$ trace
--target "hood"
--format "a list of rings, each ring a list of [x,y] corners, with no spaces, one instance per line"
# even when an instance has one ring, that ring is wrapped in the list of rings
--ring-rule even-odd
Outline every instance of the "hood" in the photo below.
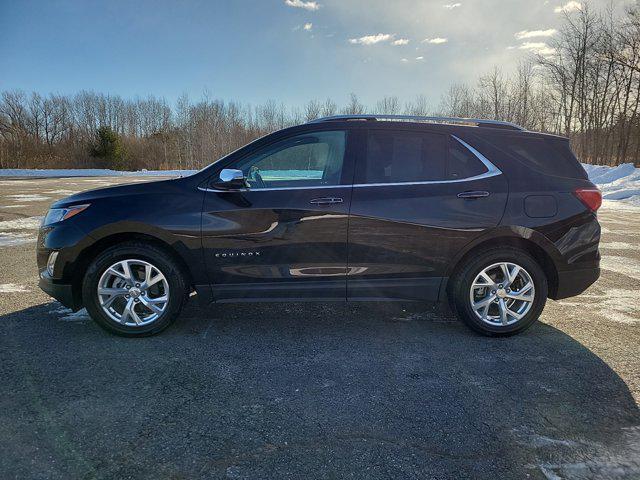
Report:
[[[84,191],[64,198],[52,203],[51,208],[60,208],[76,204],[85,203],[90,203],[96,200],[121,196],[141,195],[156,194],[165,192],[173,192],[183,178],[153,181],[141,183],[127,184],[101,188]]]

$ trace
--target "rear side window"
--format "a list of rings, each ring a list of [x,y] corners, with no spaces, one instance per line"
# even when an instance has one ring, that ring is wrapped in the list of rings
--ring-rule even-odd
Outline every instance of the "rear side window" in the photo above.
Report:
[[[496,136],[491,140],[496,146],[510,154],[529,167],[550,175],[565,177],[584,178],[585,176],[584,170],[570,150],[568,142],[564,141],[555,141],[538,138],[530,138],[503,136]]]
[[[367,154],[364,167],[360,173],[358,183],[390,183],[432,181],[442,180],[446,178],[446,155],[447,139],[446,135],[428,133],[404,131],[380,131],[369,131],[367,143]]]
[[[458,141],[454,137],[449,137],[449,155],[447,167],[447,178],[450,180],[463,179],[480,175],[486,172],[487,168],[479,161],[477,157]]]

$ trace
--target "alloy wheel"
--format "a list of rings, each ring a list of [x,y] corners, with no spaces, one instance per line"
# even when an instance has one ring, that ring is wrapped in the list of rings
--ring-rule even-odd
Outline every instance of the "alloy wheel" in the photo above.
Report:
[[[156,321],[166,310],[169,300],[169,285],[164,275],[157,267],[146,261],[135,259],[126,259],[115,263],[106,269],[100,278],[98,283],[97,292],[99,303],[104,313],[117,322],[126,326],[144,326]]]
[[[470,297],[471,307],[476,316],[483,322],[493,326],[506,326],[511,325],[519,321],[531,310],[535,297],[535,287],[531,276],[523,267],[511,262],[499,262],[484,268],[475,278],[470,289]]]

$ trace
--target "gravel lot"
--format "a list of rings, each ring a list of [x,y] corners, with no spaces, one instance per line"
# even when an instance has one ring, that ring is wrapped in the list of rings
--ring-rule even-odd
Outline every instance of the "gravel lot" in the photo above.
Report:
[[[51,202],[74,192],[106,185],[153,179],[130,178],[0,179],[0,474],[1,478],[256,478],[267,479],[296,478],[487,478],[640,478],[640,287],[640,209],[609,203],[601,210],[603,274],[598,283],[578,298],[548,303],[541,322],[522,335],[507,339],[490,339],[474,335],[443,310],[426,305],[374,304],[338,305],[311,304],[227,305],[203,312],[192,301],[179,321],[161,336],[144,339],[122,339],[103,332],[84,313],[73,314],[38,290],[34,250],[37,224]]]

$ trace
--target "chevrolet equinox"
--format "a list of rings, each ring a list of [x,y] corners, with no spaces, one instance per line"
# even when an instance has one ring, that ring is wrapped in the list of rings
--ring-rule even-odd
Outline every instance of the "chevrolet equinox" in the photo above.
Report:
[[[460,319],[477,332],[498,337],[526,330],[540,315],[548,298],[561,299],[579,294],[598,279],[600,226],[595,215],[602,198],[573,154],[567,138],[528,131],[512,123],[487,120],[405,116],[346,115],[324,118],[267,135],[232,153],[192,175],[176,179],[106,188],[76,194],[54,203],[42,223],[37,250],[41,289],[75,311],[84,306],[99,326],[122,336],[144,336],[160,332],[174,321],[193,291],[202,304],[269,301],[448,301]]]

